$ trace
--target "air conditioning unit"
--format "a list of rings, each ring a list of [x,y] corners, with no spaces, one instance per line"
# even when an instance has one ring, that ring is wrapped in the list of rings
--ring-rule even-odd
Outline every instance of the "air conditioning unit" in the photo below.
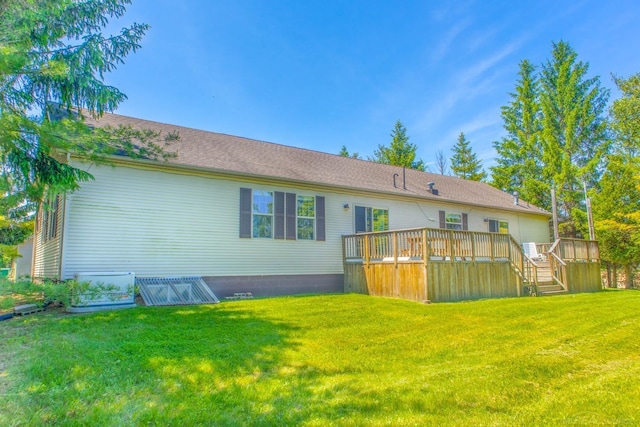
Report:
[[[79,283],[89,283],[89,287],[85,290],[75,292],[72,296],[72,303],[66,310],[70,312],[87,312],[111,309],[135,307],[135,274],[132,272],[79,272],[74,275],[75,281]]]

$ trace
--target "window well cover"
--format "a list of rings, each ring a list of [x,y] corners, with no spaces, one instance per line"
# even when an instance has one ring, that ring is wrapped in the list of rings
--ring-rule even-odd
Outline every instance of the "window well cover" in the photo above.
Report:
[[[146,305],[150,306],[159,305],[181,305],[204,304],[218,303],[219,300],[206,284],[201,277],[176,277],[146,278],[136,277],[136,285],[139,287],[140,293]]]

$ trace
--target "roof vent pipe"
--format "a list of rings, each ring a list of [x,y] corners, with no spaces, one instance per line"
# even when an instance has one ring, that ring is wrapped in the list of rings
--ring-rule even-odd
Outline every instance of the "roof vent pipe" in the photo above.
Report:
[[[518,206],[519,204],[519,193],[516,191],[513,192],[514,201],[514,205]]]
[[[394,188],[397,188],[396,181],[396,177],[400,176],[399,175],[398,173],[394,173],[393,176],[393,184]]]
[[[435,183],[433,182],[427,182],[428,190],[431,194],[435,195],[439,195],[439,191],[438,190],[434,188]]]
[[[403,189],[406,190],[406,167],[403,167]]]

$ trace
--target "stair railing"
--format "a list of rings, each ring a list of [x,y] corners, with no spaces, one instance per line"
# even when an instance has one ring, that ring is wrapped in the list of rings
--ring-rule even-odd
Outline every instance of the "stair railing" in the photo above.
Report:
[[[561,239],[557,239],[551,247],[548,252],[551,274],[554,281],[559,285],[566,291],[568,291],[567,280],[566,263],[559,254],[561,245],[560,246]]]
[[[510,235],[510,262],[511,266],[521,279],[522,281],[522,285],[528,287],[529,291],[529,295],[537,295],[538,291],[538,277],[537,264],[526,255],[521,245]],[[519,289],[518,295],[520,295],[520,291]]]

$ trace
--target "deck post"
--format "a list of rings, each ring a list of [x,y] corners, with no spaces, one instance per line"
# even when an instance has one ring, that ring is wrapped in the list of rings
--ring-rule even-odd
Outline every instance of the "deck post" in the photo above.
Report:
[[[427,261],[429,257],[428,250],[429,246],[427,242],[427,232],[426,228],[422,228],[422,254],[424,266],[424,288],[425,302],[429,302],[428,279],[428,268]]]
[[[454,239],[454,235],[453,230],[448,230],[449,234],[450,254],[450,261],[453,262],[455,261],[455,252]]]
[[[492,262],[495,261],[495,241],[494,237],[495,235],[496,234],[492,233],[488,236],[490,236],[490,259]]]
[[[365,233],[364,238],[365,260],[365,265],[368,269],[369,265],[370,257],[369,238],[369,235]]]
[[[392,245],[394,261],[394,265],[397,270],[398,265],[398,261],[397,244],[397,232],[394,231],[392,234],[393,238]]]
[[[475,262],[476,258],[476,238],[475,240],[476,234],[477,233],[473,232],[470,234],[471,240],[472,257],[472,261]]]

